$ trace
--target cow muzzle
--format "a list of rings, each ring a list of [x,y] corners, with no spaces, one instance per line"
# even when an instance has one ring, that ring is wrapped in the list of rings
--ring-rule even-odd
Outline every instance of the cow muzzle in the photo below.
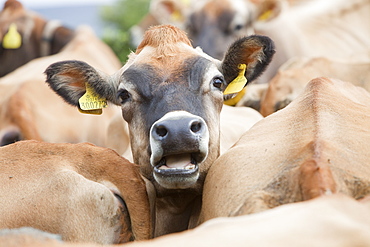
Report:
[[[150,161],[153,168],[153,174],[156,181],[163,187],[170,189],[184,189],[189,188],[197,182],[200,170],[199,166],[208,156],[209,133],[207,125],[202,118],[184,111],[176,111],[168,113],[152,125],[150,132],[150,140],[151,154]]]

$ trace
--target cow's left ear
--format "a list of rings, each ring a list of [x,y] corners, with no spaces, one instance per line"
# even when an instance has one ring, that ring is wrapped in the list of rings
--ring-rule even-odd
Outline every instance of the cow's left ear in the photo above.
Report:
[[[248,82],[254,81],[257,77],[261,75],[271,61],[273,56],[275,52],[275,46],[273,41],[269,37],[257,35],[251,35],[253,36],[244,37],[234,42],[230,47],[226,53],[224,58],[222,62],[222,70],[226,83],[228,84],[234,80],[239,75],[240,69],[240,64],[246,64],[246,69],[244,75]]]

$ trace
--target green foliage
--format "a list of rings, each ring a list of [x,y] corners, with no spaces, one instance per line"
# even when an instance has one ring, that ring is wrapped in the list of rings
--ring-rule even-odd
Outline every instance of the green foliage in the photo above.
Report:
[[[127,59],[128,54],[136,47],[130,47],[130,38],[128,30],[134,25],[138,23],[144,16],[148,12],[150,0],[116,0],[116,3],[110,6],[106,6],[102,8],[101,15],[103,21],[107,24],[104,30],[102,39],[105,43],[109,45],[116,54],[120,60],[123,64]]]

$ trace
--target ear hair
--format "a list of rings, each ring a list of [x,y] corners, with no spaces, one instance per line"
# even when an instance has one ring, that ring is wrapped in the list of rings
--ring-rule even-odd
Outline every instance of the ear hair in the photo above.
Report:
[[[247,68],[245,74],[245,76],[249,82],[255,80],[266,69],[268,64],[270,63],[275,52],[275,47],[273,41],[269,37],[257,35],[251,35],[253,36],[244,37],[236,41],[232,44],[228,50],[222,63],[222,69],[226,82],[229,83],[237,77],[239,71],[238,66],[240,64],[246,64]]]
[[[86,92],[86,88],[85,83],[89,83],[96,93],[105,98],[111,101],[115,96],[115,92],[112,86],[110,86],[106,80],[106,76],[100,72],[96,71],[93,67],[82,61],[71,60],[69,61],[63,61],[52,64],[44,71],[47,77],[46,81],[52,89],[59,95],[68,103],[74,106],[78,106],[78,101],[81,96]]]

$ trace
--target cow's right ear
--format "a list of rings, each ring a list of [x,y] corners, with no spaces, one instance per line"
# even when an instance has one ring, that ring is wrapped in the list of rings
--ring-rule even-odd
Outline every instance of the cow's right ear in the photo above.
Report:
[[[72,60],[68,61],[63,61],[52,64],[44,71],[47,77],[46,81],[54,91],[64,99],[69,104],[79,107],[79,100],[86,92],[86,85],[90,86],[95,92],[99,96],[113,103],[117,104],[115,97],[116,93],[116,89],[112,83],[110,83],[110,76],[102,72],[98,71],[88,64],[81,61]]]
[[[222,62],[222,70],[226,83],[228,84],[236,78],[240,76],[240,71],[243,71],[244,75],[248,82],[254,81],[257,77],[261,75],[271,61],[273,56],[275,52],[275,46],[273,41],[269,37],[265,36],[255,35],[251,35],[253,36],[244,37],[237,40],[232,44],[226,53],[224,58]],[[240,69],[246,67],[245,71]]]

